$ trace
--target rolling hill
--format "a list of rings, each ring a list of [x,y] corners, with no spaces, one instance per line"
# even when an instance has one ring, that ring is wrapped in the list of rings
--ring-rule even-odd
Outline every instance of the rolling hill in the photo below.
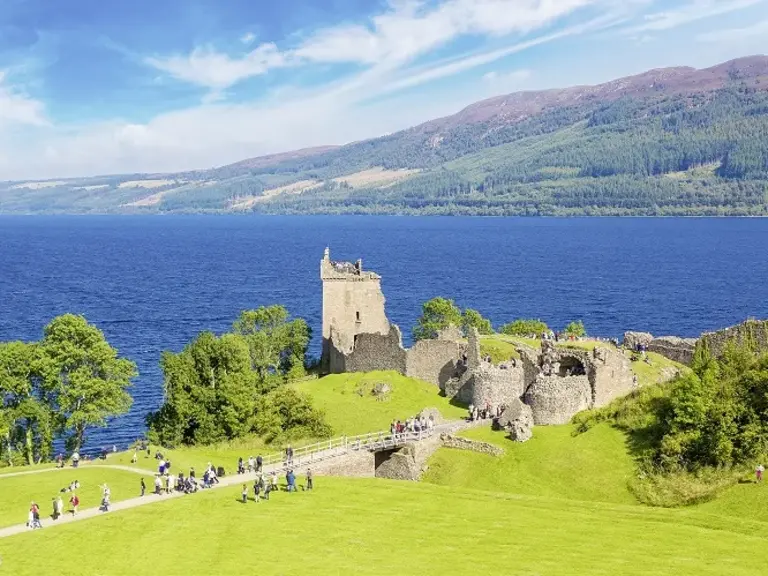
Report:
[[[660,69],[598,85],[509,94],[478,102],[449,117],[437,119],[394,134],[339,147],[327,146],[249,159],[215,169],[173,174],[144,174],[36,182],[0,182],[0,213],[150,213],[201,212],[419,214],[527,215],[768,215],[768,56],[751,56],[700,70],[684,67]]]

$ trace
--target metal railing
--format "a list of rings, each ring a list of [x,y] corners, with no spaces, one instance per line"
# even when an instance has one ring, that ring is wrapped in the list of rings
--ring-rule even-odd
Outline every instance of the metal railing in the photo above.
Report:
[[[284,452],[273,453],[263,457],[263,468],[272,467],[283,468],[305,466],[347,454],[351,452],[364,450],[373,452],[382,450],[395,448],[411,442],[417,442],[433,436],[439,432],[435,427],[427,430],[415,431],[406,431],[401,433],[393,434],[389,431],[383,431],[354,436],[343,436],[300,447],[293,450],[293,456],[290,462],[287,460]]]

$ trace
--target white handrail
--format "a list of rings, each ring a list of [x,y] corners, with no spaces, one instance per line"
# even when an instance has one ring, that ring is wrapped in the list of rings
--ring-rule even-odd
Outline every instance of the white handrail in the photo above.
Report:
[[[334,438],[298,448],[293,451],[293,456],[290,462],[286,459],[285,451],[269,454],[263,458],[263,466],[270,466],[276,464],[281,464],[283,468],[325,460],[329,458],[346,454],[350,452],[363,450],[374,451],[401,446],[410,442],[420,441],[433,436],[436,432],[435,427],[426,430],[414,431],[409,430],[401,433],[392,434],[389,430],[369,433],[352,437],[344,436]]]

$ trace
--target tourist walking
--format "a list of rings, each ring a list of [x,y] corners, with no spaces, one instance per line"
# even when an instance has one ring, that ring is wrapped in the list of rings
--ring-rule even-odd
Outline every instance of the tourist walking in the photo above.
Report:
[[[72,466],[76,469],[79,465],[80,456],[78,452],[76,450],[72,455],[71,459],[72,461]]]
[[[759,464],[756,468],[756,480],[759,484],[760,483],[762,482],[765,469],[763,465]]]
[[[140,483],[140,496],[142,497],[145,495],[146,487],[145,481],[143,477],[142,476]]]
[[[293,458],[293,449],[291,445],[289,444],[285,450],[285,456],[286,464],[290,466],[291,464],[292,466]]]
[[[135,449],[132,458],[131,462],[132,464],[136,464],[138,459],[138,449]]]
[[[62,515],[63,511],[63,502],[60,496],[57,496],[53,501],[53,519],[56,520]]]
[[[156,475],[154,480],[155,494],[160,496],[161,492],[162,483],[159,473],[158,475]]]
[[[271,480],[272,492],[277,492],[279,488],[278,487],[278,479],[275,471],[272,472]]]
[[[27,524],[31,529],[42,528],[42,525],[40,521],[39,508],[37,504],[33,500],[30,507]]]
[[[261,473],[263,464],[263,459],[261,455],[258,455],[256,459],[256,472]]]
[[[243,504],[247,503],[247,497],[248,493],[247,484],[244,483],[242,486],[242,491],[241,495],[242,497],[242,502]]]
[[[307,469],[306,476],[306,490],[312,490],[313,488],[313,475],[311,469]]]
[[[73,493],[69,500],[69,502],[72,508],[72,515],[74,516],[78,513],[78,509],[80,502],[80,501],[77,495]]]

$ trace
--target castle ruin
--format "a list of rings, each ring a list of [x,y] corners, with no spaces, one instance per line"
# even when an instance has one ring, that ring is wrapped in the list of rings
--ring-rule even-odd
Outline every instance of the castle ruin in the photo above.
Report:
[[[421,340],[409,349],[403,348],[401,330],[387,320],[379,274],[362,271],[362,263],[332,262],[327,248],[320,266],[323,284],[323,367],[330,373],[383,371],[390,370],[434,384],[447,396],[465,404],[481,407],[507,407],[510,428],[521,441],[530,437],[530,427],[534,424],[564,424],[579,411],[604,405],[619,396],[629,393],[635,385],[629,361],[621,351],[605,345],[597,345],[592,351],[554,346],[551,342],[542,342],[541,351],[522,345],[515,345],[521,359],[495,365],[481,357],[479,335],[472,329],[465,339],[458,329],[447,330],[435,339]]]

